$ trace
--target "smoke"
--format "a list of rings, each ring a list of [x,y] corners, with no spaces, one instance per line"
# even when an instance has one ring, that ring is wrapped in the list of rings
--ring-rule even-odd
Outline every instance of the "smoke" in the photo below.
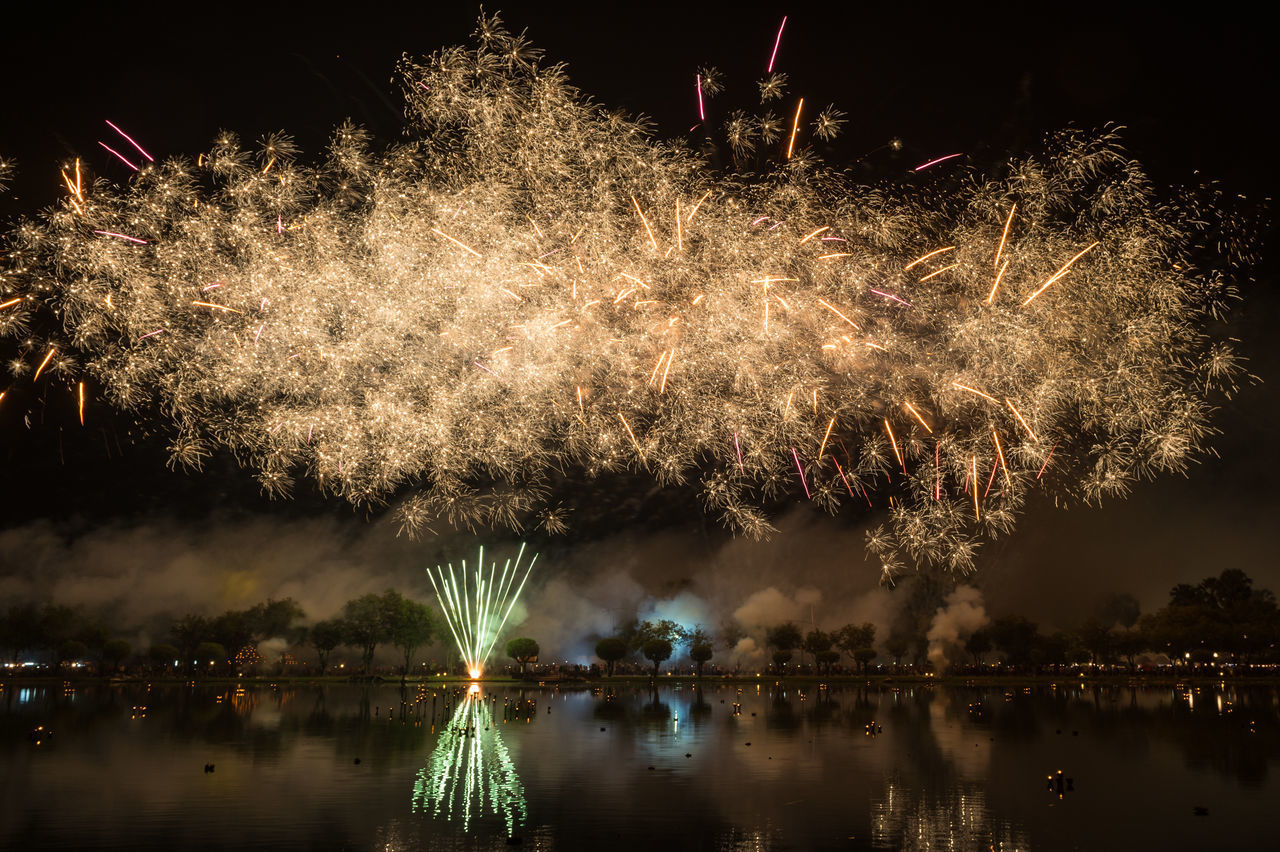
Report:
[[[935,670],[940,671],[948,665],[950,653],[966,638],[984,626],[989,620],[984,607],[982,591],[972,586],[960,585],[944,599],[945,606],[938,609],[926,637],[929,643],[928,658]]]
[[[142,651],[153,642],[167,641],[170,621],[189,613],[211,616],[230,609],[244,609],[269,598],[292,597],[306,613],[308,622],[335,616],[353,598],[390,589],[435,606],[435,598],[425,574],[427,566],[473,558],[481,540],[468,534],[450,532],[418,543],[396,537],[390,521],[340,517],[286,518],[263,515],[249,517],[215,516],[198,523],[165,516],[144,516],[133,521],[77,530],[45,521],[0,530],[0,600],[10,603],[49,601],[82,608]],[[863,560],[860,530],[801,507],[782,516],[779,535],[769,542],[750,542],[695,525],[652,531],[630,529],[588,537],[530,541],[530,549],[542,552],[528,584],[494,646],[497,663],[508,639],[525,635],[538,641],[543,661],[592,663],[597,640],[616,634],[634,620],[672,620],[689,629],[701,626],[715,637],[713,665],[754,666],[764,659],[766,629],[786,621],[830,631],[850,622],[887,625],[899,601],[879,584],[879,568]],[[503,560],[518,548],[514,540],[486,540],[486,559]],[[440,639],[421,657],[439,660],[448,646]],[[732,637],[720,629],[732,625],[740,634]]]

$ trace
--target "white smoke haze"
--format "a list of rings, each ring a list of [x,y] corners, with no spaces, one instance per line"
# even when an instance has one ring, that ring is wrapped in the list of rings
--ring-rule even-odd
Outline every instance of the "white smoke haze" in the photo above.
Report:
[[[929,643],[928,658],[936,671],[941,671],[946,667],[963,641],[987,624],[989,620],[984,607],[982,592],[974,586],[960,585],[945,598],[943,607],[938,609],[926,637]]]
[[[0,530],[0,602],[35,601],[78,606],[107,622],[142,653],[151,643],[166,641],[169,621],[189,613],[211,616],[227,610],[247,608],[268,598],[292,597],[305,611],[308,623],[337,615],[350,599],[389,589],[437,605],[424,569],[439,563],[473,561],[482,539],[453,531],[419,543],[396,537],[392,522],[333,518],[281,519],[263,515],[251,518],[214,517],[202,523],[157,517],[72,533],[47,521]],[[754,665],[764,658],[765,630],[786,620],[831,631],[849,622],[887,625],[896,602],[879,584],[879,568],[864,561],[859,531],[802,509],[783,516],[777,537],[762,543],[681,529],[646,533],[629,530],[590,540],[530,541],[530,551],[542,551],[527,586],[496,643],[494,662],[501,663],[506,640],[527,635],[540,643],[542,660],[590,664],[597,639],[615,634],[632,620],[670,619],[691,630],[699,626],[713,634],[732,619],[749,638],[730,651],[717,636],[713,665]],[[518,541],[485,540],[485,560],[501,562],[516,552]],[[440,660],[449,646],[441,640],[420,656]],[[306,661],[310,652],[294,651]]]

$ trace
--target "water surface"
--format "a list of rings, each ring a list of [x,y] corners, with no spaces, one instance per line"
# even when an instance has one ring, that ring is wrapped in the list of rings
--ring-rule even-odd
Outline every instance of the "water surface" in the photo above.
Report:
[[[37,686],[8,681],[0,692],[0,849],[444,850],[506,848],[514,838],[529,849],[715,849],[1012,850],[1273,849],[1280,755],[1280,696],[1275,688],[1088,686],[1072,683],[1026,688],[866,685],[667,683],[658,688],[630,682],[576,689],[494,686],[468,693],[466,686],[232,685]]]

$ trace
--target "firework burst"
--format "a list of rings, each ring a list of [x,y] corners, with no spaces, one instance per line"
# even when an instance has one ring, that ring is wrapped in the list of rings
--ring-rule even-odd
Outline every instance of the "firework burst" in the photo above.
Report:
[[[861,187],[819,166],[808,141],[834,133],[845,119],[831,107],[816,118],[778,85],[779,117],[736,117],[737,147],[774,164],[766,176],[715,176],[693,152],[652,141],[642,126],[592,104],[520,37],[485,19],[472,44],[401,63],[409,139],[379,155],[359,127],[339,127],[322,165],[304,165],[286,136],[272,135],[251,151],[228,133],[200,156],[144,160],[124,189],[68,171],[65,202],[11,233],[0,279],[0,327],[17,339],[12,386],[34,391],[59,386],[85,410],[85,391],[169,433],[174,463],[195,468],[216,451],[233,453],[272,495],[288,495],[300,476],[358,506],[394,502],[410,535],[440,520],[454,526],[565,529],[565,511],[547,504],[553,480],[567,471],[582,481],[618,471],[649,475],[661,485],[699,482],[705,507],[738,533],[768,535],[771,510],[792,497],[836,513],[845,499],[889,513],[869,541],[890,574],[909,561],[968,571],[981,540],[1009,532],[1029,494],[1039,489],[1066,503],[1124,494],[1136,480],[1184,468],[1204,451],[1215,393],[1230,389],[1241,369],[1227,342],[1208,338],[1208,322],[1234,295],[1229,273],[1251,249],[1232,242],[1216,198],[1159,195],[1113,134],[1057,133],[1041,152],[982,175],[964,157],[938,157],[893,186]],[[716,75],[703,68],[698,92],[710,94]]]

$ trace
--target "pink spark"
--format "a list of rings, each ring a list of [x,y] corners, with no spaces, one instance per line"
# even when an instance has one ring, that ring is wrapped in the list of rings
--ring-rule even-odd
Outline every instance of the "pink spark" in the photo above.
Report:
[[[766,69],[767,73],[772,73],[776,57],[780,43],[781,36],[788,17],[784,15],[776,37],[774,46],[769,63]]]
[[[935,500],[940,502],[940,443],[935,440],[935,473],[936,477],[935,484]]]
[[[117,126],[109,120],[104,122],[127,141],[150,162],[154,162],[154,158],[145,151],[137,142],[124,132]]]
[[[811,499],[811,495],[800,463],[796,449],[793,446],[793,456],[807,499]]]
[[[202,288],[202,292],[206,292],[210,290],[218,288],[222,286],[222,282],[215,282]]]
[[[848,491],[851,497],[856,497],[856,496],[843,470],[834,454],[831,457],[837,468],[838,472]],[[871,501],[866,496],[865,492],[862,493],[870,508],[872,506]],[[861,485],[859,485],[859,489],[861,490]]]
[[[268,298],[264,297],[261,301],[259,309],[260,312],[264,311],[266,306],[268,303]]]
[[[138,340],[140,341],[150,337],[156,335],[163,333],[166,329],[161,328],[141,336]]]
[[[698,104],[700,120],[705,122],[705,114],[703,98],[701,86],[701,77],[700,73],[696,75],[696,84]]]
[[[541,259],[549,256],[555,254],[564,250],[563,248],[557,248],[541,255],[536,259]]]
[[[766,215],[758,218],[751,223],[753,226],[757,225],[766,220],[770,218]]]
[[[734,444],[740,469],[741,472],[746,473],[739,441],[738,433],[734,432]]]
[[[120,233],[100,230],[93,230],[94,234],[110,236],[126,240],[138,244],[146,245],[148,241]]]
[[[99,145],[114,155],[134,171],[138,171],[140,169],[117,151],[99,140]]]
[[[505,381],[496,373],[489,368],[482,364],[477,360],[473,361],[473,365],[491,375],[505,384]]]
[[[958,153],[949,155],[932,160],[914,168],[913,171],[918,172],[929,167],[937,164],[963,155],[963,153]]]
[[[1039,480],[1045,471],[1052,457],[1053,453],[1058,445],[1058,443],[1055,443],[1037,475],[1037,480]]]
[[[894,295],[881,291],[869,288],[872,293],[898,302],[908,307],[914,307],[910,303]]]
[[[418,81],[418,85],[425,91],[430,91],[429,89],[423,81]]]
[[[311,424],[309,427],[307,439],[306,444],[310,445],[312,437],[313,430],[314,428],[314,424]]]
[[[999,465],[998,459],[996,459],[993,464],[993,468],[987,485],[982,498],[985,500],[989,493],[995,478],[995,475]]]
[[[257,345],[260,336],[265,326],[265,323],[260,325],[255,334],[254,341],[255,345]]]
[[[775,224],[769,227],[767,230],[771,231],[775,229],[785,223],[785,220],[779,221]]]
[[[282,234],[284,229],[283,228],[281,214],[278,214],[277,219],[277,230],[278,234]]]

